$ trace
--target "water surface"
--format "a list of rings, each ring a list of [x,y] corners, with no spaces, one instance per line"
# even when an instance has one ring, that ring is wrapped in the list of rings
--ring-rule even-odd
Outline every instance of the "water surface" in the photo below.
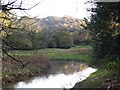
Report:
[[[91,67],[89,67],[85,64],[74,61],[53,61],[55,62],[51,62],[51,67],[47,74],[43,76],[41,76],[35,77],[31,79],[26,81],[18,82],[18,83],[13,85],[12,87],[15,88],[71,88],[78,82],[82,81],[87,78],[90,74],[96,71],[97,70]]]

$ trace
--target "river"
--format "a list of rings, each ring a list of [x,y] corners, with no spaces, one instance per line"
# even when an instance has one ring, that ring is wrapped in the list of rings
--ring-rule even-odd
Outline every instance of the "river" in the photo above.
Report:
[[[19,82],[15,84],[11,84],[6,86],[8,88],[13,88],[13,90],[17,89],[18,88],[70,88],[74,87],[74,85],[78,82],[80,82],[84,80],[92,73],[96,71],[96,69],[91,67],[88,67],[86,64],[75,61],[52,61],[51,63],[51,67],[49,71],[48,70],[47,74],[40,76],[35,77],[28,80]]]

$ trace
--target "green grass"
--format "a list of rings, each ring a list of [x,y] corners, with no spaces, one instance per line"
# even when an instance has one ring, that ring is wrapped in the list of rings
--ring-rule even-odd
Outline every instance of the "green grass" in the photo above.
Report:
[[[51,48],[41,49],[37,50],[37,54],[35,50],[18,50],[10,52],[11,55],[18,57],[25,57],[34,56],[36,54],[38,55],[41,54],[39,55],[44,54],[48,56],[50,56],[48,57],[52,60],[74,60],[84,62],[89,62],[91,59],[91,55],[88,53],[83,53],[85,54],[81,53],[76,53],[72,51],[77,51],[78,49],[85,48],[91,48],[91,46],[75,46],[77,47],[73,47],[69,49],[65,49]]]
[[[79,88],[86,88],[87,89],[88,88],[88,90],[89,90],[89,88],[96,88],[99,87],[106,85],[103,83],[106,83],[106,80],[111,80],[116,77],[120,77],[120,71],[119,73],[120,65],[120,61],[113,61],[105,64],[104,63],[101,67],[100,66],[96,72],[91,74],[87,79],[82,82],[78,83],[72,90],[79,90]],[[115,83],[118,84],[120,83]],[[108,83],[110,83],[109,81]]]
[[[92,48],[92,46],[86,46],[88,45],[80,46],[78,45],[72,48]]]
[[[90,58],[90,55],[84,54],[79,54],[67,53],[63,53],[59,52],[61,53],[55,53],[52,57],[52,59],[57,60],[71,60],[82,61],[86,61],[90,60],[91,56]]]
[[[37,50],[37,53],[36,52],[35,50],[17,50],[10,52],[9,53],[9,54],[14,55],[18,57],[25,57],[32,56],[33,55],[34,57],[34,54],[50,54],[50,52],[52,56],[52,53],[56,53],[60,51],[60,49],[54,49],[56,48],[51,49],[47,48],[49,49],[41,49]]]

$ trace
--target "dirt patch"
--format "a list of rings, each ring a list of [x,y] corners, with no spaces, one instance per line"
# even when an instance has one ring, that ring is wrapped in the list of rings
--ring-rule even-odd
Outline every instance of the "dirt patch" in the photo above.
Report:
[[[109,78],[105,79],[105,82],[101,85],[103,86],[97,88],[106,88],[108,90],[120,89],[120,77],[112,77],[114,78]]]
[[[91,48],[79,48],[81,49],[71,50],[69,51],[77,54],[83,54],[90,53],[94,50]]]

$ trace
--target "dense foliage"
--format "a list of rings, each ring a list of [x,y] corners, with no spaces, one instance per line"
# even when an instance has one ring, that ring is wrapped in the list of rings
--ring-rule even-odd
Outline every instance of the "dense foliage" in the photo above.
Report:
[[[54,17],[50,17],[42,20],[41,19],[31,18],[25,16],[18,19],[16,19],[14,24],[10,25],[16,28],[8,28],[7,32],[11,33],[4,38],[6,42],[10,44],[13,48],[13,49],[17,49],[21,50],[26,49],[32,49],[49,48],[66,48],[66,49],[71,47],[75,45],[89,45],[91,41],[91,37],[88,31],[82,26],[80,26],[80,21],[78,24],[79,18],[77,22],[76,20],[78,19],[71,18],[70,20],[70,16],[68,19],[68,17],[60,18],[56,20],[56,17],[54,20]],[[50,22],[54,23],[49,25],[48,22]],[[42,23],[43,26],[41,27],[42,26],[38,23]],[[82,23],[82,19],[81,22],[82,24],[86,24],[84,23],[86,22]],[[58,24],[57,24],[54,22],[58,22]],[[74,30],[70,30],[74,28]],[[71,20],[71,24],[70,22]],[[61,25],[62,23],[62,27]],[[43,23],[44,22],[46,23]],[[66,23],[68,24],[65,24]],[[72,25],[73,24],[75,25]]]
[[[103,2],[97,2],[95,7],[93,8],[92,9],[93,15],[91,17],[91,32],[93,40],[94,52],[94,58],[97,59],[101,59],[108,58],[112,60],[116,60],[120,59],[120,2],[115,2],[109,3],[111,2],[107,2],[101,3]]]

